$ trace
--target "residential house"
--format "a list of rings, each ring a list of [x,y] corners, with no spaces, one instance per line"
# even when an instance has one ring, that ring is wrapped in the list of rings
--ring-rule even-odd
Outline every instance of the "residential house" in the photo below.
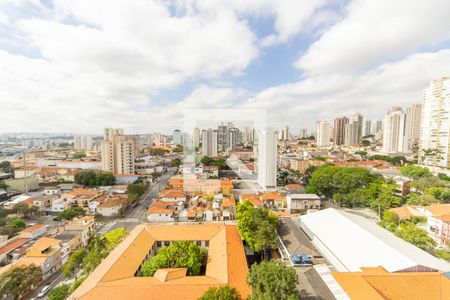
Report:
[[[287,206],[288,210],[290,213],[294,213],[298,211],[299,210],[316,209],[320,209],[321,200],[320,197],[315,194],[288,194],[286,198]]]
[[[224,197],[222,201],[222,216],[223,220],[234,220],[236,215],[237,209],[236,202],[233,196],[229,196],[231,197]]]
[[[439,247],[446,248],[450,246],[450,204],[437,204],[424,207],[425,213],[427,217],[427,231],[430,236],[436,241]]]
[[[253,194],[243,194],[239,195],[239,201],[242,203],[246,201],[248,201],[256,208],[262,208],[264,207],[264,203],[263,202],[260,198],[259,195]]]
[[[174,221],[175,219],[175,207],[177,206],[177,202],[170,202],[156,201],[152,203],[152,205],[148,208],[147,213],[147,217],[148,221],[153,222],[167,222]]]
[[[50,209],[48,212],[53,215],[57,214],[72,207],[72,205],[73,201],[71,199],[63,198],[60,198],[56,199],[51,202]]]
[[[44,281],[45,280],[60,269],[62,265],[61,253],[62,243],[60,240],[44,237],[35,242],[32,247],[30,247],[24,257],[19,259],[27,263],[33,263],[41,267],[43,274]]]
[[[107,198],[101,203],[96,207],[96,213],[106,217],[119,216],[122,211],[125,208],[127,200],[127,197],[119,196],[112,196],[114,197],[109,197]]]
[[[44,224],[35,224],[26,228],[19,232],[19,236],[22,238],[33,239],[38,237],[44,235],[47,231],[48,226]]]
[[[176,189],[165,189],[160,192],[159,201],[168,202],[181,202],[179,201],[185,202],[187,197],[186,198],[186,193],[183,192],[183,191]]]

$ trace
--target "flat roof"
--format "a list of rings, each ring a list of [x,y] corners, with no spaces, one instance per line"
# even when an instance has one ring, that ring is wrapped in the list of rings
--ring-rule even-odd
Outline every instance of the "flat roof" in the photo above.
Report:
[[[363,217],[332,208],[328,208],[317,212],[299,217],[300,226],[310,237],[317,248],[335,267],[338,271],[353,272],[361,271],[360,267],[383,267],[390,272],[396,272],[418,267],[445,272],[450,271],[450,263],[435,257],[398,237],[375,223]]]

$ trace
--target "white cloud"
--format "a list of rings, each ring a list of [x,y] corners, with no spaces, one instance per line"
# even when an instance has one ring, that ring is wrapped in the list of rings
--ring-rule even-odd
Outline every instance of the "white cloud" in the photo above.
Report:
[[[320,39],[313,43],[294,65],[311,74],[323,74],[335,72],[358,72],[367,70],[384,61],[394,61],[407,55],[420,51],[424,47],[433,46],[450,39],[450,19],[447,14],[450,9],[450,2],[446,0],[417,1],[403,0],[392,1],[388,0],[355,0],[348,5],[345,17],[329,29],[324,32]]]
[[[430,81],[439,77],[449,75],[450,55],[450,48],[442,51],[413,54],[399,61],[385,64],[360,74],[332,74],[309,77],[299,82],[272,87],[261,92],[243,103],[243,107],[264,107],[271,113],[272,125],[279,126],[290,123],[295,128],[307,127],[311,128],[317,120],[331,120],[340,115],[349,115],[356,112],[361,112],[369,118],[381,117],[391,107],[396,105],[405,106],[421,102],[422,90],[427,87]]]

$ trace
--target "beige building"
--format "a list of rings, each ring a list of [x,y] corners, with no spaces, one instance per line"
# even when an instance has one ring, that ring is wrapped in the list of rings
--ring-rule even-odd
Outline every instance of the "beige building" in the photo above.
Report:
[[[288,209],[288,211],[292,213],[298,211],[296,210],[316,209],[320,209],[320,204],[321,202],[320,197],[315,194],[289,194],[286,198],[287,205]]]
[[[106,128],[104,139],[101,143],[102,170],[111,172],[115,174],[135,174],[135,160],[138,153],[138,139],[134,136],[130,136],[124,135],[122,129]]]
[[[177,225],[175,231],[172,225],[139,225],[135,227],[119,246],[114,249],[86,279],[68,298],[73,300],[108,299],[168,299],[199,299],[210,287],[219,287],[227,285],[236,289],[244,300],[251,294],[251,290],[247,283],[247,264],[244,248],[236,226],[221,224],[193,224],[191,225]],[[163,246],[170,245],[176,241],[192,241],[207,251],[207,259],[204,274],[197,276],[188,276],[185,268],[168,268],[158,269],[154,275],[147,277],[141,276],[141,266],[146,259],[154,255]]]

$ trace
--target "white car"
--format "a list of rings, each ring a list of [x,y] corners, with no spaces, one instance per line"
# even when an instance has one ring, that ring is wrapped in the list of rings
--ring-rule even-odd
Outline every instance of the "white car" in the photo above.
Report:
[[[40,298],[44,297],[49,290],[50,288],[50,286],[45,286],[37,296],[39,298]]]

